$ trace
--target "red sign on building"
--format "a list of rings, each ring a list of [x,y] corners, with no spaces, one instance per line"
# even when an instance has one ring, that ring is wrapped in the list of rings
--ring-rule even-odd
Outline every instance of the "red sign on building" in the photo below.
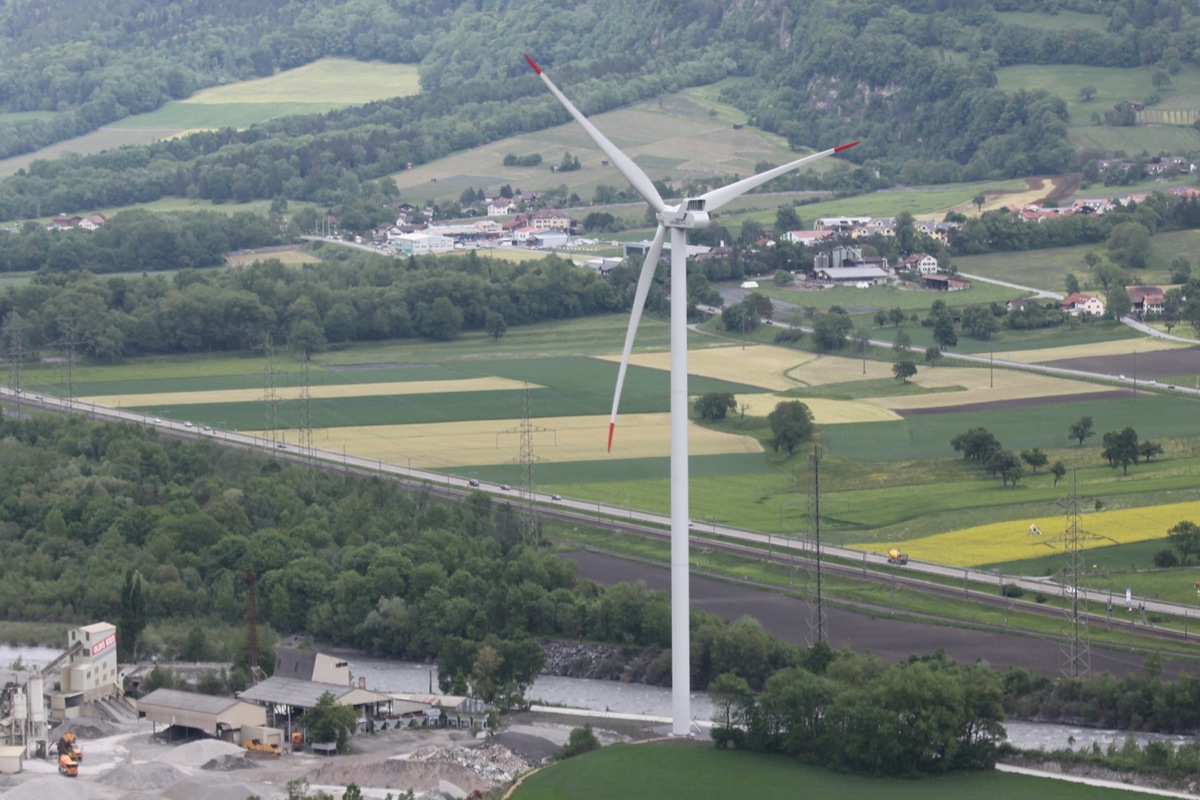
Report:
[[[110,647],[116,644],[116,634],[112,633],[101,641],[93,645],[91,649],[91,654],[93,657]]]

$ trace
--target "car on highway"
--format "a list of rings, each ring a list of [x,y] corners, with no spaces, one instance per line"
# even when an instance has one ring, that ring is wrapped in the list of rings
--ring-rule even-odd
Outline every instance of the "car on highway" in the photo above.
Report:
[[[562,499],[561,495],[557,494],[552,494],[551,496],[551,500],[554,501],[558,501],[562,500]]]
[[[499,488],[503,491],[508,491],[512,488],[507,484],[501,484]]]
[[[156,417],[151,420],[155,424],[162,424],[162,419],[158,417]]]
[[[190,421],[186,421],[183,423],[184,427],[189,428],[193,427],[193,425]]]
[[[476,479],[469,479],[468,484],[470,487],[477,488],[480,486],[480,482]]]

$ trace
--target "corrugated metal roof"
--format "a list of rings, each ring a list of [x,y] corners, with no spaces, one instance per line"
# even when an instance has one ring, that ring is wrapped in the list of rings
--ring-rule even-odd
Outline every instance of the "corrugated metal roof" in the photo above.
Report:
[[[323,693],[328,692],[333,696],[338,705],[360,705],[381,702],[387,702],[391,699],[388,695],[352,687],[273,676],[240,694],[241,699],[255,702],[306,708],[314,707]]]
[[[170,689],[160,688],[137,701],[139,709],[145,706],[152,706],[206,714],[219,714],[240,703],[237,698],[233,698],[201,694]]]

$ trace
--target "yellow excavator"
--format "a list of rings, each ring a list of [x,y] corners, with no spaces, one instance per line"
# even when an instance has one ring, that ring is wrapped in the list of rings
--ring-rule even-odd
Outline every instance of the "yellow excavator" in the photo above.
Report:
[[[61,734],[57,747],[60,756],[66,755],[76,762],[82,761],[83,756],[83,752],[77,740],[76,734],[72,731],[66,731]]]

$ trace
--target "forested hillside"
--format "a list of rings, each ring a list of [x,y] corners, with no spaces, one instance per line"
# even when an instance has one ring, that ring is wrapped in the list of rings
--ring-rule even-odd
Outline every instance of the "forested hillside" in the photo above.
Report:
[[[752,4],[652,2],[449,2],[338,0],[325,4],[187,1],[164,5],[122,0],[98,16],[85,4],[19,0],[0,7],[0,113],[0,126],[0,156],[18,154],[186,95],[200,87],[267,74],[331,55],[419,63],[424,96],[156,145],[35,168],[0,185],[0,219],[148,201],[166,195],[237,201],[278,197],[328,202],[411,162],[420,163],[489,141],[565,121],[565,114],[530,74],[520,54],[532,52],[589,114],[674,90],[729,78],[723,95],[757,125],[786,136],[794,146],[826,147],[851,139],[865,140],[847,156],[870,169],[841,175],[842,186],[858,188],[895,181],[907,165],[906,180],[947,181],[1058,172],[1078,166],[1066,136],[1067,106],[1063,99],[1038,90],[1007,93],[996,88],[996,68],[1023,63],[1155,68],[1168,75],[1199,58],[1200,22],[1191,3],[1123,0],[1099,8],[1082,0],[1055,5],[1088,12],[1099,24],[1086,27],[1029,24],[1045,14],[1005,14],[1014,10],[1047,11],[1043,3],[1002,0],[991,5],[933,0],[867,1],[766,0]]]

